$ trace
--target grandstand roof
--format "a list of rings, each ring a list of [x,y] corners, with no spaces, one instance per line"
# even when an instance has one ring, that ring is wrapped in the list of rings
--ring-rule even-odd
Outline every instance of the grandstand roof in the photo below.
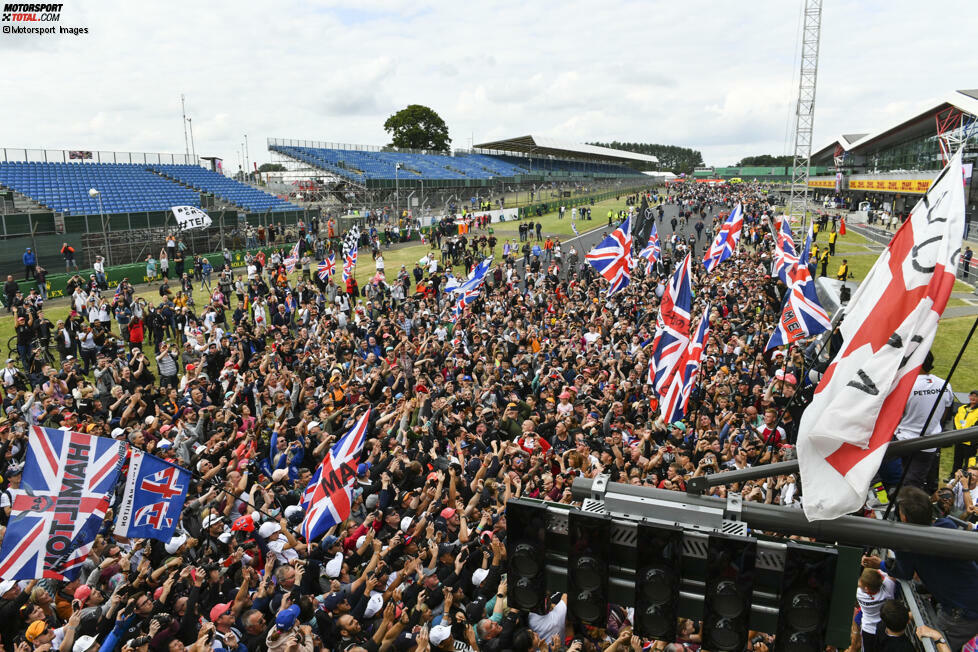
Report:
[[[916,135],[935,131],[934,116],[939,113],[953,107],[965,114],[978,117],[978,89],[966,89],[953,92],[943,100],[925,107],[895,124],[887,125],[880,129],[868,134],[852,134],[844,135],[812,154],[813,159],[830,156],[836,145],[842,145],[845,150],[858,152],[873,151],[897,141]]]
[[[654,156],[641,154],[587,144],[577,144],[546,137],[528,135],[479,144],[474,147],[481,149],[524,153],[529,154],[581,158],[594,160],[628,162],[638,161],[652,163],[658,163],[658,159]]]

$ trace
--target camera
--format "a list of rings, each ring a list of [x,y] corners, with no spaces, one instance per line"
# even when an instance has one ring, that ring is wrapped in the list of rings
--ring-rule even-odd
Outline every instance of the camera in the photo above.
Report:
[[[130,648],[137,648],[149,644],[153,639],[149,636],[141,636],[134,639],[130,642]]]

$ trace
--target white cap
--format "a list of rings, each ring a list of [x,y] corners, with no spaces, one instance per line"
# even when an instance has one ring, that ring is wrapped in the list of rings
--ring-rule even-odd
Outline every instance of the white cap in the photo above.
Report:
[[[439,645],[450,638],[452,635],[450,627],[445,625],[438,625],[430,629],[429,636],[429,641],[435,645]]]
[[[125,431],[123,428],[117,427],[110,432],[112,438],[116,438],[120,436],[125,435]]]
[[[8,580],[0,582],[0,595],[4,594],[11,590],[18,583],[13,580]]]
[[[290,505],[284,509],[284,515],[287,519],[291,517],[296,514],[302,513],[303,508],[298,505]]]
[[[411,526],[413,521],[412,517],[406,516],[401,519],[400,526],[401,531],[406,533]]]
[[[384,603],[382,594],[378,592],[372,592],[365,609],[364,616],[367,618],[371,618],[383,609]]]
[[[267,539],[273,535],[281,531],[281,527],[279,523],[269,521],[262,524],[259,528],[258,533],[262,538]]]
[[[481,568],[477,568],[473,573],[472,582],[474,586],[480,586],[487,576],[489,572],[488,569]]]
[[[333,579],[338,577],[341,573],[344,556],[342,552],[337,552],[333,559],[326,563],[325,568],[325,573],[328,578]]]
[[[205,518],[203,522],[202,527],[206,529],[218,523],[222,520],[220,515],[216,514],[210,514]]]
[[[151,425],[156,422],[156,417],[152,415],[148,415],[150,416],[145,417],[144,421],[146,425]]]
[[[366,535],[362,535],[357,539],[355,548],[356,547],[358,549],[363,546],[366,540]]]
[[[188,540],[185,534],[179,534],[171,538],[165,545],[165,549],[168,554],[175,554],[184,543]]]
[[[317,421],[311,421],[307,426],[307,430],[320,426],[320,423]]]
[[[78,638],[74,643],[72,647],[72,652],[87,652],[96,642],[95,637],[87,635]]]

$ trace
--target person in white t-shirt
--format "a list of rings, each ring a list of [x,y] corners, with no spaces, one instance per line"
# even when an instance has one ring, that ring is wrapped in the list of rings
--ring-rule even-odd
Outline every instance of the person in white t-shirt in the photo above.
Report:
[[[905,406],[902,418],[894,433],[894,438],[898,440],[907,440],[942,432],[942,423],[949,417],[954,395],[949,382],[945,387],[945,380],[932,374],[934,359],[933,354],[928,352]],[[936,448],[930,448],[908,456],[902,459],[903,466],[906,471],[905,485],[918,487],[930,493],[935,489],[936,471],[938,457]]]
[[[532,612],[528,614],[528,622],[531,630],[535,632],[541,640],[548,641],[556,636],[560,637],[564,634],[567,611],[567,595],[563,594],[560,601],[556,602],[546,614],[537,614]]]
[[[863,652],[876,652],[877,648],[876,632],[880,619],[880,611],[882,606],[886,601],[894,598],[896,591],[896,582],[883,572],[872,568],[864,568],[857,584],[856,598],[862,613],[861,620],[862,645]]]

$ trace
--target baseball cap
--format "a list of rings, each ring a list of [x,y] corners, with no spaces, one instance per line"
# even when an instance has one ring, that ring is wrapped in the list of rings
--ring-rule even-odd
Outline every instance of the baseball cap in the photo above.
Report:
[[[298,605],[293,605],[288,608],[279,612],[276,617],[276,628],[282,631],[290,630],[294,625],[300,613],[300,609]]]
[[[281,531],[281,527],[279,523],[273,522],[265,522],[259,528],[258,533],[264,540]]]
[[[95,636],[86,635],[78,638],[74,643],[72,648],[72,652],[87,652],[96,642]]]
[[[84,606],[87,601],[90,597],[92,593],[91,587],[87,585],[80,585],[75,591],[73,595],[74,599],[79,601]]]
[[[232,603],[231,601],[224,603],[219,603],[212,607],[209,613],[209,620],[212,622],[216,622],[221,616],[230,611]]]
[[[47,625],[43,620],[39,620],[32,623],[26,630],[25,637],[28,642],[32,643],[46,631]]]
[[[440,516],[446,520],[450,518],[455,515],[456,511],[455,508],[447,507],[440,511]]]
[[[440,645],[445,641],[452,637],[451,627],[444,625],[439,625],[432,628],[429,633],[429,641],[435,645]]]
[[[211,514],[205,518],[202,525],[205,529],[210,527],[222,521],[222,517],[216,514]]]
[[[9,580],[0,582],[0,596],[5,594],[15,587],[17,582],[13,580]]]
[[[345,592],[333,592],[328,594],[323,601],[323,606],[327,611],[331,611],[337,608],[337,606],[347,598]]]

